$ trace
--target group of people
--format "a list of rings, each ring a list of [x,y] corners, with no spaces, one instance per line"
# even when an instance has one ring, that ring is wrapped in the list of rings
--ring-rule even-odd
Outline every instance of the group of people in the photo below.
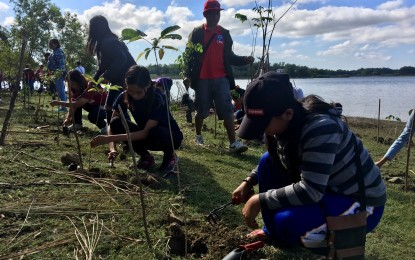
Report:
[[[245,203],[242,212],[246,225],[254,229],[258,227],[256,219],[260,211],[265,225],[262,229],[253,231],[250,235],[269,240],[281,245],[299,245],[313,250],[318,248],[326,238],[326,217],[353,214],[360,211],[367,212],[367,232],[372,231],[380,222],[386,204],[386,187],[381,177],[380,168],[386,161],[391,160],[408,139],[408,129],[394,144],[383,159],[375,163],[361,141],[342,120],[339,109],[314,95],[303,97],[290,82],[288,73],[268,72],[251,82],[244,91],[236,87],[231,67],[253,63],[254,58],[250,56],[238,56],[232,52],[232,39],[228,30],[218,25],[222,8],[217,0],[207,0],[204,5],[203,14],[207,22],[194,29],[189,36],[189,42],[203,45],[203,53],[193,53],[192,63],[188,66],[186,82],[195,92],[195,143],[203,146],[202,125],[213,103],[219,119],[223,120],[229,142],[229,151],[237,153],[243,153],[249,148],[236,139],[233,105],[245,114],[236,118],[239,128],[236,133],[240,138],[249,140],[264,136],[267,150],[261,157],[257,166],[232,193],[232,199],[236,204]],[[176,149],[181,145],[183,134],[169,110],[168,95],[172,82],[165,78],[153,81],[146,67],[137,65],[127,48],[110,29],[105,16],[95,16],[90,20],[87,47],[88,53],[98,57],[98,68],[93,79],[104,78],[104,83],[111,83],[113,87],[107,92],[87,81],[80,70],[72,70],[56,85],[62,101],[52,101],[52,105],[69,107],[70,112],[65,119],[64,124],[80,125],[81,107],[89,112],[88,119],[100,128],[102,133],[91,140],[91,147],[108,144],[110,148],[108,159],[113,161],[118,154],[116,143],[127,142],[128,138],[121,119],[121,114],[125,115],[130,132],[134,151],[141,156],[137,168],[146,169],[155,165],[155,160],[150,151],[163,151],[163,159],[158,168],[162,171],[171,171],[177,163]],[[54,51],[48,69],[58,69],[64,61],[57,41],[51,41],[51,47]],[[68,81],[74,102],[70,105],[66,102],[61,85],[64,79]],[[255,185],[259,185],[259,194],[253,194],[252,190]],[[361,209],[362,197],[367,207]],[[128,109],[135,122],[128,117]],[[407,129],[414,116],[413,111]],[[358,182],[363,179],[363,188]],[[74,109],[74,119],[71,114]]]

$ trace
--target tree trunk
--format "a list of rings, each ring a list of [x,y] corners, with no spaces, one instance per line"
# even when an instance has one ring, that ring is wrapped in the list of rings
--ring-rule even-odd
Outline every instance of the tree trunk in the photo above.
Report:
[[[14,110],[15,104],[19,90],[20,86],[21,77],[23,69],[24,55],[26,49],[27,43],[27,39],[24,33],[23,33],[21,50],[19,64],[18,72],[16,78],[15,85],[10,101],[9,108],[7,112],[4,120],[2,129],[0,137],[0,144],[2,147],[5,143],[5,139],[7,132],[8,126],[9,126],[13,110]]]

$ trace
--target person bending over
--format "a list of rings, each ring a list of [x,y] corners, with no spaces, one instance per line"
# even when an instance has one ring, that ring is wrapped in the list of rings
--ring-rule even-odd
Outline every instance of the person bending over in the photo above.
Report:
[[[358,178],[363,176],[367,216],[367,232],[372,231],[378,224],[382,216],[386,199],[386,188],[379,171],[363,144],[341,119],[338,111],[331,105],[313,95],[306,97],[304,104],[295,100],[288,74],[280,74],[276,72],[267,72],[249,84],[244,97],[244,109],[246,114],[237,133],[242,139],[252,139],[262,133],[266,134],[267,152],[263,154],[257,167],[232,193],[232,201],[245,203],[242,213],[248,227],[257,228],[256,216],[261,212],[265,228],[254,231],[252,235],[270,239],[278,245],[289,246],[302,246],[315,249],[326,247],[326,215],[337,216],[343,214],[354,214],[360,206]],[[252,196],[252,188],[258,183],[260,193]]]
[[[177,158],[174,152],[175,149],[179,148],[183,139],[182,133],[170,112],[167,113],[168,109],[163,93],[153,85],[149,72],[145,67],[134,65],[126,73],[125,78],[126,90],[119,95],[114,104],[114,109],[109,129],[109,136],[100,135],[91,140],[91,146],[94,147],[109,143],[110,147],[109,160],[113,160],[117,154],[116,147],[113,142],[127,142],[128,138],[120,117],[120,113],[125,113],[129,110],[136,123],[137,124],[127,121],[130,131],[134,151],[141,156],[137,166],[139,169],[147,169],[155,165],[154,157],[148,151],[164,151],[163,160],[159,168],[160,171],[168,172],[173,170],[177,162]],[[120,105],[121,112],[118,107]]]
[[[73,131],[81,129],[83,125],[82,122],[82,110],[88,111],[88,120],[99,128],[102,134],[107,132],[107,124],[105,120],[106,115],[104,106],[107,94],[100,89],[88,89],[88,80],[77,70],[72,70],[67,75],[65,80],[69,83],[70,81],[70,90],[72,94],[72,106],[67,102],[54,100],[49,103],[53,106],[69,107],[70,108],[63,123],[64,126],[69,126],[68,129]],[[74,114],[74,118],[72,118],[72,109]]]

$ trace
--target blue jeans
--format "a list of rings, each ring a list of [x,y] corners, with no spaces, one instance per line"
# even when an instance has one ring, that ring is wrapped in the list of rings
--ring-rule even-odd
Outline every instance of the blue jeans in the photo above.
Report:
[[[334,216],[340,215],[352,206],[356,202],[347,196],[331,193],[326,193],[319,203],[307,205],[296,206],[292,206],[275,210],[262,209],[262,217],[265,224],[264,230],[277,245],[288,246],[300,246],[307,247],[304,241],[304,237],[311,232],[321,227],[325,222],[325,217],[329,215]],[[271,189],[276,189],[292,184],[286,175],[282,174],[281,170],[274,164],[268,152],[265,152],[260,160],[258,171],[258,177],[259,193],[265,192]],[[372,214],[367,217],[367,232],[372,231],[379,223],[383,213],[384,206],[374,207]]]
[[[61,101],[67,101],[67,99],[65,91],[65,87],[64,80],[63,78],[58,78],[60,79],[56,79],[55,82],[56,91],[58,92],[59,97]]]

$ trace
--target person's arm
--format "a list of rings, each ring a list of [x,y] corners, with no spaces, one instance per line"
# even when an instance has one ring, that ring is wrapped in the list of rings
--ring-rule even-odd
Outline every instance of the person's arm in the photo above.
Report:
[[[92,148],[105,144],[119,142],[123,142],[128,141],[128,137],[127,134],[120,134],[116,135],[99,135],[92,139],[91,142],[91,146]],[[130,133],[131,139],[133,141],[143,140],[147,138],[149,131],[156,126],[157,126],[158,122],[159,121],[151,120],[152,119],[148,120],[144,128],[144,129],[134,132]]]
[[[229,59],[229,63],[234,66],[242,66],[250,64],[254,62],[254,57],[250,56],[240,56],[235,54],[232,49],[233,47],[233,41],[228,30],[224,30],[225,40],[225,48],[228,48],[227,52],[229,53],[227,58]]]
[[[409,141],[410,136],[411,134],[411,129],[412,123],[414,119],[414,112],[413,110],[407,122],[405,127],[398,138],[395,140],[381,160],[377,161],[376,164],[378,167],[382,167],[387,161],[391,161],[401,150]],[[413,129],[412,129],[414,132],[415,128]]]

